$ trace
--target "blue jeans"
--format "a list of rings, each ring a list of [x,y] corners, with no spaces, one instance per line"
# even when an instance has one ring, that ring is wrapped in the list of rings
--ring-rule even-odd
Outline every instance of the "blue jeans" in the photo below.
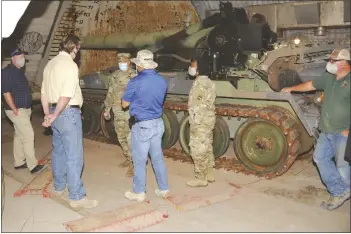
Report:
[[[162,138],[165,130],[164,125],[162,118],[155,119],[141,122],[134,124],[131,130],[131,139],[132,157],[134,168],[133,188],[135,193],[142,193],[146,191],[146,165],[148,157],[148,153],[150,153],[151,160],[152,164],[155,174],[159,189],[162,190],[168,190],[167,171],[164,160],[164,158],[161,143],[162,145]]]
[[[70,200],[79,200],[86,196],[86,193],[82,183],[81,176],[83,165],[83,153],[82,130],[81,112],[80,109],[74,108],[68,108],[63,111],[54,121],[51,126],[53,131],[53,142],[52,165],[55,191],[63,191],[68,183],[69,194]],[[50,112],[54,113],[54,108],[51,108]]]
[[[329,192],[333,196],[339,196],[345,192],[350,190],[350,164],[344,160],[345,149],[346,147],[347,138],[340,133],[338,134],[334,134],[320,133],[315,150],[313,154],[313,158],[319,170],[322,180],[326,186]],[[333,158],[335,158],[335,163],[333,162]]]

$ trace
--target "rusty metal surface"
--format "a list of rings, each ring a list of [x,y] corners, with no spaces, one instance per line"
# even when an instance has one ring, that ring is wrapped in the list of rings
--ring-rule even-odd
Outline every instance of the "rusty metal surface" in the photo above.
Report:
[[[285,164],[280,166],[275,172],[265,172],[265,167],[257,167],[255,171],[251,170],[247,168],[237,160],[223,157],[216,159],[216,170],[221,168],[228,171],[240,172],[246,174],[251,174],[269,179],[282,175],[288,170],[297,158],[300,152],[299,151],[301,146],[300,139],[299,125],[298,120],[294,119],[291,115],[282,108],[274,106],[260,107],[248,106],[233,104],[216,104],[216,114],[224,117],[231,118],[250,117],[263,119],[269,121],[279,127],[285,135],[288,145],[288,155]],[[173,160],[192,163],[192,159],[179,149],[173,147],[164,151],[165,157],[172,158]],[[166,100],[163,108],[176,111],[183,111],[187,112],[187,100],[177,99],[179,100]],[[87,95],[83,92],[84,100],[89,103],[102,104],[104,95],[97,95],[95,96]],[[107,142],[107,140],[101,133],[96,135],[86,137],[98,141]]]
[[[199,22],[196,12],[190,1],[99,1],[80,1],[74,0],[75,15],[77,16],[75,30],[76,34],[82,38],[86,36],[104,36],[114,34],[133,33],[149,33],[176,29],[181,30],[186,27],[186,23],[191,24]],[[100,50],[81,50],[81,56],[80,75],[84,75],[116,65],[116,52]]]

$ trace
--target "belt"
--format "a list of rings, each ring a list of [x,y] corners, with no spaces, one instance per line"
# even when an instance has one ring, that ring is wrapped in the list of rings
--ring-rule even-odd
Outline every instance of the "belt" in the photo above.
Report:
[[[67,105],[66,108],[75,108],[80,109],[80,106],[78,105]],[[50,107],[56,107],[57,103],[52,103],[51,102]]]
[[[136,121],[136,123],[147,121],[148,121],[161,118],[161,115],[160,117],[156,117],[151,119],[139,120]]]

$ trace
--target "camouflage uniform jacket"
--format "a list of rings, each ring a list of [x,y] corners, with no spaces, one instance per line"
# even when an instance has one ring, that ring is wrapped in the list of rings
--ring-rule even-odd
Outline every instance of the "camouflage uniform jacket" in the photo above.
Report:
[[[130,69],[129,71],[125,72],[118,70],[111,74],[109,78],[108,85],[108,92],[106,98],[104,102],[105,106],[105,111],[110,112],[112,106],[114,110],[119,111],[123,111],[121,105],[121,99],[123,95],[125,89],[130,79],[136,76],[137,74],[135,70]],[[128,114],[130,112],[126,111],[124,111]]]
[[[196,124],[196,125],[201,124],[205,124],[209,121],[208,125],[212,125],[212,121],[214,124],[215,118],[215,107],[216,91],[215,84],[208,78],[203,76],[199,76],[199,77],[195,79],[189,94],[188,106],[189,116],[190,117],[189,121],[191,125]]]

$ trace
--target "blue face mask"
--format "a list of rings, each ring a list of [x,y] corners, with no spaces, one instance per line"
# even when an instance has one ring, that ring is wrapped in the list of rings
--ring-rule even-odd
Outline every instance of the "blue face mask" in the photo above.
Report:
[[[123,71],[127,71],[128,67],[128,64],[126,63],[119,63],[119,69]]]

